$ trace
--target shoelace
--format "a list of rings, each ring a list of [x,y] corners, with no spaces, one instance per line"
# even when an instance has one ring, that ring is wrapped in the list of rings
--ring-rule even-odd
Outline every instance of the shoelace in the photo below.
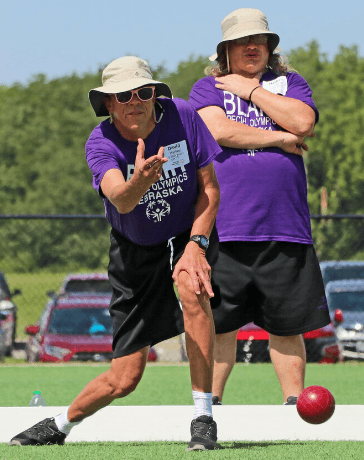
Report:
[[[208,423],[198,421],[194,421],[193,426],[193,435],[195,435],[203,437],[209,437],[213,428],[213,423],[208,424]]]
[[[47,419],[46,421],[42,421],[38,423],[32,427],[25,431],[31,435],[36,435],[41,438],[45,438],[49,435],[55,435],[59,436],[60,435],[47,425],[48,421]]]

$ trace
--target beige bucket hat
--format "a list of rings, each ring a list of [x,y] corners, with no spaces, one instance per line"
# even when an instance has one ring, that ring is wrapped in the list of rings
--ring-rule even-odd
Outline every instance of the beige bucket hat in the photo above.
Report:
[[[217,52],[209,58],[211,61],[215,61],[222,51],[224,42],[252,35],[263,34],[268,34],[272,47],[272,51],[276,49],[280,40],[279,36],[269,30],[267,18],[264,13],[257,9],[246,8],[242,8],[234,11],[224,18],[221,24],[223,39],[217,46]]]
[[[146,61],[137,57],[131,56],[124,56],[113,61],[102,71],[102,82],[103,86],[89,90],[89,99],[97,117],[110,115],[103,102],[103,97],[107,94],[114,94],[138,88],[144,86],[151,85],[155,86],[156,97],[165,96],[172,99],[172,94],[170,89],[167,84],[154,80],[150,69]]]

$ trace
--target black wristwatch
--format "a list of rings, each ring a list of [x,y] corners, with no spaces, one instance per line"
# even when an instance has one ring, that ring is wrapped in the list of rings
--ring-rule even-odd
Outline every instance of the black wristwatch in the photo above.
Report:
[[[195,235],[191,236],[189,241],[193,241],[197,243],[201,249],[202,248],[203,250],[207,250],[209,246],[209,238],[204,235]]]

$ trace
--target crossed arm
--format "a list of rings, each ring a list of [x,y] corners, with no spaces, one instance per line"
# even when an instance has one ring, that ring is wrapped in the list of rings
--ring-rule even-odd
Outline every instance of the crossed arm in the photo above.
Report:
[[[245,78],[239,75],[232,74],[217,78],[216,88],[228,91],[244,99],[248,100],[252,90],[258,87],[252,94],[251,100],[273,120],[287,131],[274,131],[259,129],[228,119],[223,109],[217,106],[207,106],[198,111],[214,137],[221,146],[236,148],[253,149],[268,147],[280,147],[284,152],[302,155],[302,150],[309,150],[304,141],[304,137],[314,137],[315,113],[311,107],[299,100],[274,94],[259,86],[259,76],[253,79]]]

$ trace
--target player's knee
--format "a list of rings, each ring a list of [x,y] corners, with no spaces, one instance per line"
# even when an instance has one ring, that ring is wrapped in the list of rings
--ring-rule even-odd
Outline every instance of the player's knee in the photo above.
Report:
[[[201,295],[197,296],[192,280],[190,276],[187,272],[181,272],[179,276],[178,286],[178,290],[183,310],[185,316],[195,317],[203,312],[201,306],[201,297],[207,297],[206,291],[203,285],[200,285],[200,294]],[[199,301],[198,296],[200,299]]]
[[[113,379],[111,385],[111,389],[112,395],[115,399],[124,397],[128,395],[134,391],[141,380],[142,374],[137,373],[131,375],[125,376],[120,379]]]

